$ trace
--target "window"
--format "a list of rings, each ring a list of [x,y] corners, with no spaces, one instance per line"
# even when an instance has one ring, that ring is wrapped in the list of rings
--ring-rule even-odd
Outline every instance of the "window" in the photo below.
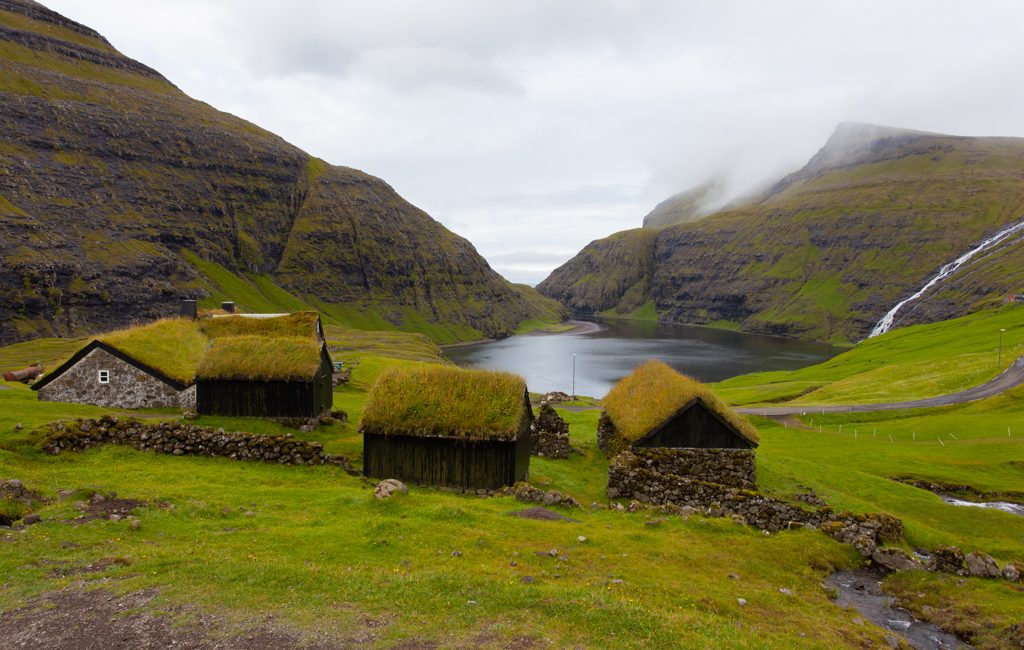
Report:
[[[110,376],[110,370],[98,370],[98,382],[101,384],[108,384]]]

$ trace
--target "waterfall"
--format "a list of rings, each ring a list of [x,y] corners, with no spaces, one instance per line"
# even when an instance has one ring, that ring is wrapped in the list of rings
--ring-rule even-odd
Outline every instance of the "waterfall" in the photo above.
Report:
[[[1015,234],[1024,231],[1024,221],[1020,221],[999,231],[953,261],[945,265],[921,288],[911,296],[899,302],[880,319],[867,338],[870,338],[889,331],[894,323],[895,317],[899,310],[907,304],[919,298],[936,284],[952,274],[973,257],[977,254],[999,244]]]

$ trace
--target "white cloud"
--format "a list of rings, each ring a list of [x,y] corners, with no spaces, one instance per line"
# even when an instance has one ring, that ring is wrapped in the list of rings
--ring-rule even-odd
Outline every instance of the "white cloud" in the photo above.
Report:
[[[1024,5],[1010,0],[955,1],[770,2],[747,0],[714,3],[665,0],[380,1],[326,0],[286,3],[263,0],[48,0],[47,5],[102,32],[123,52],[158,69],[190,95],[259,124],[332,163],[356,167],[384,178],[407,198],[474,243],[497,269],[513,279],[537,280],[592,239],[639,225],[644,214],[664,197],[724,172],[739,188],[795,168],[813,154],[840,120],[857,120],[956,134],[1023,135],[1024,86],[1015,82],[1024,50],[1018,27],[1024,23]],[[522,251],[545,252],[533,259]]]

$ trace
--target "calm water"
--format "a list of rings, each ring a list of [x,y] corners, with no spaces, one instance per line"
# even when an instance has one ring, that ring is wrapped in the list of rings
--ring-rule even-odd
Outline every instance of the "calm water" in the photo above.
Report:
[[[460,365],[513,371],[525,377],[531,391],[542,392],[557,390],[572,393],[573,354],[576,355],[575,394],[602,397],[616,381],[647,359],[656,358],[684,373],[706,382],[715,381],[756,371],[794,369],[818,363],[843,351],[829,345],[698,327],[634,321],[609,320],[600,323],[604,330],[586,333],[516,336],[495,342],[447,349],[444,355]]]

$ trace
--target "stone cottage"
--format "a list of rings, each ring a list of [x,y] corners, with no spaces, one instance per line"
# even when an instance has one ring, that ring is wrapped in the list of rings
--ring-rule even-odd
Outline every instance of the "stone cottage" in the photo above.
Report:
[[[634,498],[645,502],[690,504],[703,501],[695,496],[727,488],[755,490],[755,450],[758,444],[758,433],[747,420],[725,405],[705,386],[676,372],[661,362],[648,361],[618,383],[604,399],[605,410],[599,422],[598,445],[610,459],[608,494],[610,498]]]
[[[60,366],[32,386],[41,401],[69,402],[115,408],[172,408],[193,409],[195,405],[195,386],[170,377],[158,368],[145,363],[111,345],[94,339]]]

